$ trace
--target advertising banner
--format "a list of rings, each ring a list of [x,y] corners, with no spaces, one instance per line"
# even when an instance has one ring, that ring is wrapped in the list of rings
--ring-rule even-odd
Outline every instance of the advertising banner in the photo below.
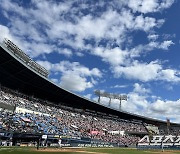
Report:
[[[138,143],[138,148],[141,149],[180,149],[180,136],[168,135],[162,136],[164,135],[159,135],[151,136],[145,135]]]

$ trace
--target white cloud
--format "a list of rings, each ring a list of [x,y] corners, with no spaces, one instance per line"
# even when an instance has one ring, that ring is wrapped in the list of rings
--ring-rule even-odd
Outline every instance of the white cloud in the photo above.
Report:
[[[169,40],[165,41],[161,44],[160,44],[159,48],[166,50],[168,50],[168,46],[169,47],[174,44],[172,41],[173,40]]]
[[[150,93],[150,89],[147,89],[145,88],[141,85],[137,83],[135,83],[134,86],[134,90],[133,91],[137,93],[143,94]]]
[[[162,78],[162,80],[170,81],[173,82],[171,81],[178,82],[180,81],[180,76],[179,78],[180,72],[179,71],[170,69],[164,69],[166,70],[161,70],[161,72],[159,74],[159,78]]]
[[[67,57],[71,57],[73,53],[72,52],[70,49],[65,48],[61,49],[63,48],[59,49],[59,52],[58,53],[66,55]]]
[[[54,3],[51,1],[31,1],[33,7],[28,8],[24,8],[20,6],[16,3],[11,1],[2,1],[1,6],[4,10],[8,16],[8,12],[14,12],[8,18],[10,21],[10,28],[12,34],[21,38],[21,41],[25,51],[30,51],[27,53],[37,56],[41,54],[54,52],[59,51],[54,47],[52,47],[52,43],[56,43],[56,47],[61,45],[65,45],[73,47],[81,50],[89,48],[84,41],[86,39],[95,39],[96,44],[101,40],[105,38],[110,42],[114,41],[120,45],[126,40],[125,37],[127,32],[137,30],[149,31],[154,27],[158,27],[162,24],[162,20],[157,20],[151,17],[145,17],[142,15],[136,16],[127,9],[123,8],[122,11],[118,11],[115,9],[110,8],[105,11],[102,11],[99,16],[94,16],[90,13],[86,15],[82,14],[81,7],[72,7],[73,2],[64,2]],[[40,50],[33,48],[34,43],[37,47],[44,45],[47,47],[47,50]],[[69,52],[57,52],[63,54],[70,56],[71,53]],[[121,1],[121,8],[126,4]],[[82,6],[88,8],[88,5],[86,3]],[[81,15],[75,15],[75,13],[81,13]],[[101,3],[102,7],[106,3]],[[69,19],[66,18],[68,14]],[[98,5],[95,2],[94,5]]]
[[[180,105],[180,100],[174,101],[164,101],[158,100],[153,104],[152,109],[156,109],[158,111],[163,111],[161,110],[162,108],[164,112],[170,114],[174,114],[175,116],[176,112],[178,115],[179,109],[176,109],[178,108],[176,107]]]
[[[57,84],[58,84],[58,79],[54,78],[51,78],[51,82],[52,81]]]
[[[111,88],[127,88],[129,86],[127,85],[114,85],[116,86],[111,86]]]
[[[160,35],[154,34],[150,34],[149,36],[148,34],[148,39],[151,40],[155,41],[159,36]]]
[[[11,35],[8,27],[1,25],[0,26],[0,35],[1,33],[0,38],[0,43],[2,43],[4,39],[4,38],[8,38],[12,40],[12,36]]]
[[[174,44],[172,40],[167,40],[162,42],[160,42],[162,43],[153,41],[151,42],[147,45],[146,46],[147,50],[152,50],[156,48],[159,49],[168,50],[169,47]]]
[[[81,52],[76,52],[75,54],[79,57],[83,57],[85,55]]]
[[[163,100],[160,98],[152,95],[151,90],[144,87],[144,85],[137,83],[136,84],[135,82],[133,91],[128,94],[128,100],[122,102],[122,110],[130,112],[135,114],[139,114],[147,117],[160,119],[165,120],[167,119],[165,118],[170,118],[171,121],[180,123],[179,122],[180,120],[180,114],[179,116],[180,109],[176,107],[180,105],[180,100],[171,101],[169,100]],[[119,101],[115,100],[112,100],[112,105],[117,109],[119,109]],[[154,100],[149,101],[149,98],[153,98]],[[106,105],[108,105],[108,98],[106,101]]]
[[[16,3],[14,3],[10,0],[1,0],[1,5],[3,8],[3,9],[18,13],[19,14],[22,16],[27,16],[27,11],[25,11],[23,7],[22,7]]]
[[[97,85],[97,81],[93,79],[93,77],[100,78],[102,77],[102,74],[99,69],[96,68],[90,69],[86,67],[81,65],[77,62],[70,63],[69,61],[62,61],[59,63],[53,64],[47,61],[36,61],[41,65],[45,67],[45,68],[53,73],[57,74],[58,72],[62,73],[62,74],[59,80],[59,84],[66,89],[74,91],[81,92],[87,89],[88,88],[92,88],[96,83]],[[87,79],[90,77],[92,79]],[[57,84],[57,79],[56,82]],[[54,82],[54,79],[53,80]]]
[[[143,84],[135,83],[134,85],[134,89],[128,95],[128,100],[126,101],[122,101],[122,110],[136,114],[142,115],[147,117],[160,119],[165,120],[167,119],[165,118],[170,118],[171,121],[180,123],[179,122],[180,120],[179,111],[180,113],[180,109],[176,107],[180,105],[180,100],[171,101],[169,100],[163,100],[159,97],[152,95],[151,89],[147,88],[145,88]],[[118,109],[119,109],[119,101],[113,99],[111,105],[111,107]],[[107,98],[101,98],[101,103],[105,105],[109,105],[109,99]],[[96,100],[94,101],[97,101],[97,97]]]
[[[90,69],[84,66],[79,64],[79,62],[74,62],[70,63],[69,61],[62,61],[59,63],[57,63],[53,64],[47,61],[37,61],[39,64],[43,66],[50,71],[55,72],[63,72],[61,73],[76,72],[74,73],[79,74],[83,76],[93,76],[102,77],[102,74],[98,68],[94,68],[90,70]]]
[[[145,87],[141,84],[136,83],[135,82],[133,91],[128,94],[128,100],[126,101],[122,101],[122,107],[121,109],[125,111],[131,112],[131,113],[143,115],[145,113],[144,111],[148,108],[149,104],[149,101],[148,103],[147,98],[148,98],[151,91],[150,89],[143,88]],[[120,101],[116,99],[112,99],[111,102],[111,107],[115,108],[119,110]],[[104,105],[109,105],[109,98],[101,97],[101,103]],[[97,101],[97,97],[96,100],[94,101]]]
[[[90,99],[92,98],[92,94],[87,94],[83,96],[87,98]]]
[[[81,77],[80,75],[76,74],[71,74],[67,73],[63,75],[62,74],[60,81],[60,85],[65,88],[73,91],[81,92],[88,88],[92,88],[93,86],[93,85],[90,81],[89,83],[85,77]]]
[[[158,6],[157,0],[130,0],[128,5],[134,12],[138,11],[144,13],[153,12]]]
[[[15,40],[26,53],[32,57],[36,57],[42,54],[48,54],[54,52],[70,57],[74,54],[69,48],[62,48],[61,45],[70,46],[77,49],[76,55],[81,57],[84,53],[80,51],[86,49],[92,54],[96,56],[101,57],[103,61],[109,63],[116,77],[124,76],[130,79],[137,79],[142,81],[161,80],[160,75],[162,75],[162,79],[168,81],[179,81],[178,71],[170,69],[164,70],[161,65],[153,61],[149,63],[138,62],[135,58],[140,56],[146,51],[150,51],[157,48],[160,49],[167,50],[169,46],[174,44],[172,40],[167,40],[163,42],[156,42],[158,35],[148,35],[150,42],[145,45],[139,45],[130,49],[126,48],[122,49],[121,44],[128,40],[126,37],[128,31],[134,31],[138,30],[145,31],[146,33],[155,27],[161,26],[164,20],[146,16],[143,14],[137,16],[123,5],[128,5],[134,12],[138,11],[144,13],[155,12],[170,7],[173,1],[165,1],[160,3],[156,0],[146,0],[134,1],[130,0],[128,3],[120,2],[122,8],[121,12],[111,8],[101,12],[98,16],[94,16],[90,13],[86,15],[82,14],[81,9],[77,7],[72,7],[73,2],[64,2],[54,3],[51,1],[32,1],[32,7],[28,8],[24,8],[12,1],[3,1],[1,5],[10,20],[9,28],[1,25],[2,36],[6,36],[9,37],[14,36]],[[85,45],[85,39],[93,39],[95,44],[95,45]],[[107,39],[107,43],[103,46],[98,46],[99,42],[104,39]],[[117,43],[120,47],[112,47],[112,43]],[[60,69],[55,63],[52,68]],[[88,4],[84,3],[83,7],[88,8]],[[74,15],[74,12],[81,13],[81,15]],[[83,68],[85,72],[90,72],[89,70]],[[12,16],[8,16],[9,12],[11,12]],[[66,19],[68,13],[68,17],[73,20]],[[97,70],[95,69],[90,71],[92,72]],[[105,5],[105,2],[100,5]]]
[[[128,94],[128,99],[127,103],[125,100],[123,104],[122,102],[122,109],[128,111],[132,113],[134,113],[142,115],[144,113],[144,109],[145,109],[149,106],[149,102],[147,101],[145,96],[139,95],[138,93],[133,92],[131,93]]]
[[[148,96],[151,92],[151,90],[146,88],[141,84],[137,83],[136,83],[135,82],[133,91],[128,94],[128,100],[123,102],[122,104],[122,108],[123,110],[131,112],[136,114],[140,114],[140,115],[144,114],[144,110],[149,106],[149,102],[146,100],[148,97]]]
[[[106,49],[98,47],[99,48],[97,48],[91,52],[94,54],[94,55],[102,57],[102,60],[111,64],[112,65],[116,65],[123,64],[126,59],[126,58],[128,55],[127,51],[123,50],[119,49],[121,48]]]
[[[143,13],[155,12],[160,11],[166,8],[168,8],[173,4],[174,0],[165,0],[159,3],[159,1],[157,0],[129,0],[128,5],[135,13],[137,11]]]
[[[137,83],[135,83],[134,86],[134,88],[132,92],[128,93],[128,97],[127,101],[122,100],[122,110],[137,114],[143,115],[145,110],[148,108],[149,104],[149,102],[147,100],[148,97],[151,92],[151,90],[144,87],[144,85]],[[111,107],[119,110],[120,101],[116,99],[112,99],[111,102]],[[109,101],[110,99],[105,97],[101,97],[101,104],[108,106],[109,105]],[[96,102],[98,98],[96,98],[95,100]]]
[[[155,40],[157,36],[149,36],[150,41],[149,43],[144,45],[140,44],[141,45],[136,46],[133,48],[129,50],[129,56],[132,58],[140,57],[142,54],[146,54],[146,53],[156,49],[168,50],[170,46],[174,44],[175,43],[171,40],[166,40],[162,42],[155,41]]]
[[[164,22],[164,20],[163,19],[159,20],[156,21],[156,19],[151,17],[144,17],[141,15],[139,16],[137,16],[135,20],[135,27],[136,29],[140,29],[141,31],[141,29],[145,31],[149,31],[150,29],[154,27],[158,27],[162,25]]]
[[[163,69],[162,65],[157,62],[159,61],[153,61],[149,63],[139,63],[138,61],[134,61],[130,66],[122,67],[124,66],[118,66],[114,67],[114,70],[113,70],[116,77],[124,76],[125,78],[139,80],[145,82],[155,80],[162,80],[172,82],[179,82],[180,80],[179,71],[171,69]]]
[[[50,45],[45,43],[35,42],[30,42],[32,43],[27,43],[24,45],[22,45],[23,50],[24,48],[24,52],[25,52],[32,57],[36,57],[42,54],[42,53],[45,54],[45,53],[47,54],[51,53],[54,49],[55,48],[57,48],[53,45]],[[21,44],[23,44],[22,42]],[[27,49],[29,50],[26,50]]]
[[[180,118],[179,112],[180,112],[179,108],[176,107],[180,105],[180,100],[174,101],[167,100],[165,101],[157,99],[156,101],[151,104],[146,113],[149,115],[154,116],[152,117],[156,117],[166,120],[164,119],[168,118],[172,119],[173,122],[178,122],[179,124]]]
[[[22,49],[24,49],[23,46],[22,41],[21,43],[21,39],[16,36],[15,36],[10,32],[10,28],[6,26],[0,25],[0,35],[1,33],[0,38],[0,43],[3,43],[3,41],[5,38],[9,39],[19,47]]]
[[[119,66],[118,66],[114,68],[114,72],[117,78],[118,77],[119,77],[123,75],[127,78],[132,79],[137,79],[143,81],[148,81],[156,79],[159,71],[161,70],[161,66],[156,62],[152,62],[148,64],[144,63],[139,63],[136,61],[130,66],[125,66],[127,67]]]

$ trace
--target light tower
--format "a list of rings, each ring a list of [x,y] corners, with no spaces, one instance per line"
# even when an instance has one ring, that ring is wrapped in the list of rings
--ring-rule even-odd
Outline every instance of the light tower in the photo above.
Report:
[[[127,102],[127,95],[113,94],[105,92],[101,92],[100,90],[96,90],[94,91],[95,95],[99,96],[98,97],[98,103],[100,103],[100,98],[103,97],[109,98],[109,104],[108,105],[110,108],[111,104],[111,100],[114,99],[118,99],[120,101],[119,104],[119,109],[121,112],[121,108],[122,100],[126,100]]]
[[[109,98],[109,106],[108,104],[109,108],[111,104],[111,99],[112,97],[110,93],[104,92],[103,95],[104,97]]]
[[[110,93],[109,96],[109,108],[111,105],[111,99],[113,99],[113,94]]]
[[[95,95],[99,96],[98,97],[98,103],[100,103],[100,100],[101,94],[100,90],[96,90],[94,91]]]
[[[127,95],[119,95],[119,98],[118,99],[120,100],[119,109],[121,112],[121,106],[122,100],[126,100],[127,102]]]

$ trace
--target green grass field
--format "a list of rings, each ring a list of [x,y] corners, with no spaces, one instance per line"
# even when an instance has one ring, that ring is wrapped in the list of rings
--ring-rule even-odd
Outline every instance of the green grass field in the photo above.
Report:
[[[157,150],[150,150],[152,151],[144,150],[131,149],[115,148],[67,148],[69,149],[65,148],[59,149],[53,148],[41,149],[41,147],[38,151],[34,148],[18,147],[14,148],[5,147],[1,147],[0,150],[0,154],[53,154],[51,153],[56,154],[180,154],[180,151],[166,151],[162,152]]]

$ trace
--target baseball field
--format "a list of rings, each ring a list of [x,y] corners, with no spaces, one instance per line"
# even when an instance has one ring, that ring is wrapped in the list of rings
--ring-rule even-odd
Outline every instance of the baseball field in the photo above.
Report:
[[[20,147],[1,147],[0,150],[0,154],[180,154],[180,151],[165,151],[163,152],[159,150],[150,150],[152,151],[146,150],[129,149],[127,148],[63,148],[59,149],[53,148],[45,148],[47,149],[41,148],[38,150],[34,148]]]

